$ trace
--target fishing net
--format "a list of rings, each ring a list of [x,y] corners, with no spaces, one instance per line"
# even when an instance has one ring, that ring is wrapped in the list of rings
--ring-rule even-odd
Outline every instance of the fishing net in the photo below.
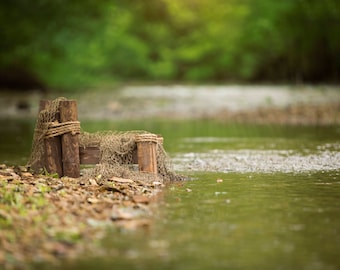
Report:
[[[79,143],[81,147],[99,146],[100,152],[100,162],[93,168],[84,170],[83,174],[85,178],[98,177],[106,179],[113,176],[124,178],[150,180],[159,180],[170,181],[181,180],[181,176],[175,173],[172,168],[171,162],[162,144],[161,138],[157,139],[157,145],[156,149],[157,153],[157,168],[158,174],[139,172],[136,162],[137,139],[143,134],[148,135],[149,133],[145,131],[130,131],[126,132],[106,131],[99,131],[101,132],[92,133],[82,132],[80,135],[80,139]]]
[[[44,167],[43,161],[45,157],[45,148],[44,141],[47,137],[49,132],[50,126],[51,125],[59,123],[58,119],[59,107],[59,103],[68,99],[60,97],[50,102],[46,102],[43,108],[40,104],[40,110],[37,119],[34,133],[32,146],[31,153],[27,166],[34,170],[36,172],[40,171],[40,169]]]
[[[97,182],[105,181],[105,179],[116,177],[125,178],[148,181],[170,181],[181,180],[182,177],[174,172],[169,158],[163,146],[162,137],[152,134],[155,139],[156,146],[157,168],[158,174],[150,173],[140,172],[136,164],[136,157],[137,141],[140,136],[150,134],[145,131],[129,131],[125,132],[109,131],[103,131],[92,133],[81,131],[79,121],[73,121],[62,123],[58,122],[59,105],[60,101],[67,100],[64,98],[58,98],[48,103],[45,107],[40,110],[36,124],[33,141],[31,155],[27,165],[35,171],[41,169],[44,165],[42,162],[45,156],[44,140],[55,136],[59,136],[66,132],[71,132],[74,134],[79,134],[79,146],[84,148],[89,147],[95,147],[99,148],[99,162],[95,165],[82,167],[82,178],[95,178]]]

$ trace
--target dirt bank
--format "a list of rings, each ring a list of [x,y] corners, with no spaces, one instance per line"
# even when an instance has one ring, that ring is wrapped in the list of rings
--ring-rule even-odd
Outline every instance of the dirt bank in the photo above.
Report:
[[[82,256],[111,256],[112,250],[102,247],[101,242],[106,236],[106,228],[126,230],[140,228],[149,228],[151,221],[154,204],[163,186],[160,182],[149,183],[135,180],[113,177],[105,180],[105,184],[98,184],[98,179],[72,178],[65,177],[61,178],[55,178],[51,175],[33,175],[25,168],[20,166],[12,167],[0,164],[0,269],[32,269],[28,263],[36,263],[43,262],[56,263],[62,259],[66,260]]]

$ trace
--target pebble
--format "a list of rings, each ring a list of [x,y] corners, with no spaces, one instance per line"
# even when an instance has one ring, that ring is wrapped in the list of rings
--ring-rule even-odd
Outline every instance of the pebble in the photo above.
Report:
[[[34,176],[30,173],[28,172],[24,172],[20,175],[23,177],[31,178]]]
[[[227,150],[211,151],[200,153],[196,153],[194,157],[193,157],[187,153],[179,154],[171,159],[176,171],[202,171],[223,172],[227,173],[231,172],[244,173],[249,173],[253,172],[260,173],[268,173],[279,172],[290,173],[294,172],[299,173],[315,171],[323,172],[333,170],[340,170],[340,151],[322,150],[306,155],[295,153],[290,150],[271,150],[241,149],[239,150]],[[334,144],[333,148],[337,148],[339,144]],[[204,162],[195,162],[196,159],[199,159]],[[216,182],[220,183],[222,179],[217,179]]]

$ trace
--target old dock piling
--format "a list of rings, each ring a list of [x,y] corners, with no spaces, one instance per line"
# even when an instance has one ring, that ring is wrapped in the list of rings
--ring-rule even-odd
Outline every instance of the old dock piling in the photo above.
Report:
[[[38,142],[43,149],[42,154],[38,156],[33,165],[33,170],[38,171],[44,169],[49,173],[57,173],[59,177],[66,176],[76,178],[80,176],[80,164],[97,164],[101,163],[101,145],[80,145],[80,137],[82,134],[80,131],[80,122],[78,121],[77,104],[75,100],[68,100],[61,98],[58,102],[46,100],[40,101],[39,117],[36,128],[38,132]],[[157,166],[157,153],[159,145],[164,141],[161,136],[149,133],[136,134],[134,142],[135,146],[133,152],[132,164],[138,164],[139,172],[149,173],[157,175],[158,171]]]
[[[157,144],[158,142],[157,135],[153,134],[141,134],[136,137],[137,149],[137,156],[138,160],[139,170],[145,172],[153,173],[157,174]]]

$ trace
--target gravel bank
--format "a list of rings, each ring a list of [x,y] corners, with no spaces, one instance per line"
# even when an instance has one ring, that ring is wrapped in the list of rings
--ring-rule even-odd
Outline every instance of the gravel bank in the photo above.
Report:
[[[173,85],[171,86],[128,86],[121,88],[118,92],[104,91],[98,94],[89,92],[79,98],[79,108],[81,117],[85,119],[135,119],[156,117],[161,118],[179,118],[191,119],[208,118],[241,122],[277,122],[291,124],[329,124],[340,123],[340,87],[334,86],[295,86],[193,86]]]
[[[174,165],[176,170],[190,172],[197,172],[201,171],[208,172],[222,172],[226,173],[230,172],[245,173],[273,173],[277,172],[288,173],[302,173],[316,171],[322,172],[336,170],[340,170],[340,152],[327,150],[313,154],[306,155],[296,154],[289,150],[246,150],[230,151],[213,150],[206,153],[188,153],[177,155],[173,158]]]

